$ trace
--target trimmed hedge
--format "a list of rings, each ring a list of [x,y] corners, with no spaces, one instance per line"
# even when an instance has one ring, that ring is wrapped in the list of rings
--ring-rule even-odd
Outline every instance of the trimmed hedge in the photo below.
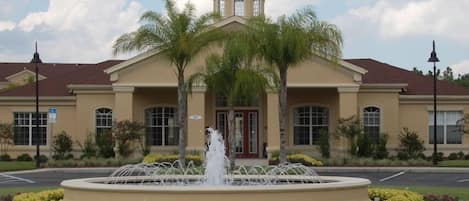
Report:
[[[177,155],[169,155],[153,154],[149,154],[143,158],[143,163],[151,164],[149,163],[159,163],[166,162],[173,163],[179,159],[179,156]],[[186,155],[186,162],[193,162],[195,166],[201,166],[203,163],[202,157],[198,155]]]
[[[389,189],[376,189],[370,188],[368,191],[368,195],[370,199],[370,200],[374,200],[376,198],[380,198],[381,201],[424,201],[424,197],[421,194],[410,191],[405,190]]]
[[[323,164],[322,162],[307,155],[303,154],[290,154],[288,155],[287,156],[287,161],[291,163],[300,163],[306,166],[323,166]],[[273,162],[274,160],[277,164],[278,162],[278,156],[273,156],[272,159]]]
[[[62,189],[58,189],[56,190],[52,190],[44,191],[36,193],[22,193],[18,195],[16,195],[13,199],[13,201],[59,201],[63,200],[64,196],[64,190]]]

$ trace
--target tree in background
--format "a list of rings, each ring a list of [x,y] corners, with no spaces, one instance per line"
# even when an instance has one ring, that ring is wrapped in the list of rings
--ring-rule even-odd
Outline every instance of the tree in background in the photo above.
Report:
[[[235,106],[246,105],[250,105],[259,100],[261,95],[269,85],[269,79],[272,78],[273,72],[254,63],[252,58],[253,54],[250,53],[252,43],[242,31],[231,35],[230,39],[225,44],[224,51],[222,56],[216,55],[209,56],[206,60],[206,68],[204,72],[200,72],[193,75],[188,79],[188,85],[187,89],[191,92],[193,85],[201,81],[206,85],[209,90],[219,96],[226,97],[226,101],[228,109],[228,121],[229,151],[230,167],[232,170],[235,166],[236,145],[235,130]]]
[[[340,58],[343,40],[341,33],[337,26],[324,21],[320,21],[311,7],[306,8],[298,11],[290,16],[280,16],[275,23],[269,19],[263,17],[250,19],[248,26],[248,31],[258,47],[252,53],[256,54],[262,59],[275,68],[278,74],[279,80],[277,84],[279,87],[279,119],[280,149],[279,162],[282,163],[286,162],[286,120],[288,116],[287,109],[287,81],[288,69],[294,67],[298,64],[315,56],[321,57],[333,62],[337,61]]]
[[[144,13],[141,18],[141,22],[143,23],[137,31],[125,34],[118,38],[114,44],[114,54],[131,52],[136,51],[140,52],[153,51],[158,51],[168,59],[174,67],[178,82],[178,115],[179,137],[179,159],[182,166],[185,167],[185,162],[187,127],[187,96],[185,88],[185,71],[188,65],[196,55],[211,44],[211,42],[217,41],[220,37],[216,30],[210,28],[209,26],[217,19],[217,15],[211,13],[196,17],[194,5],[190,2],[186,4],[184,9],[180,11],[176,8],[174,0],[166,0],[166,11],[164,15],[151,11]]]

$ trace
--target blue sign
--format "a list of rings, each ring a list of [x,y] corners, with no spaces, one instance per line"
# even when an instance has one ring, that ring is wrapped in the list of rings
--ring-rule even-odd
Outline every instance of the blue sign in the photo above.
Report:
[[[48,122],[51,123],[56,123],[57,116],[57,112],[56,108],[49,108],[48,113]]]

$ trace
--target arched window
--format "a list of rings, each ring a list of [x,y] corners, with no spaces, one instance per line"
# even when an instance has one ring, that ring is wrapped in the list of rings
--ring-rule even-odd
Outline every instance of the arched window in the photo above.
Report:
[[[145,118],[147,141],[147,145],[160,146],[171,146],[178,145],[179,138],[177,120],[177,112],[176,108],[170,107],[153,107],[145,110]]]
[[[305,106],[301,107],[294,108],[294,126],[293,130],[294,138],[294,145],[319,145],[320,132],[323,130],[328,131],[328,126],[329,128],[328,121],[329,117],[328,116],[328,109],[324,107],[310,106]]]
[[[253,15],[255,16],[259,16],[260,14],[260,0],[253,0]]]
[[[369,135],[372,141],[373,142],[377,143],[379,139],[380,129],[380,109],[376,107],[365,107],[363,111],[363,122],[364,130],[365,134]]]
[[[112,110],[108,108],[100,108],[95,111],[96,127],[96,135],[102,135],[103,133],[110,132],[112,128],[112,123],[113,119],[112,114]]]
[[[220,15],[221,16],[225,16],[225,0],[219,0],[218,3],[218,11]]]
[[[244,0],[234,0],[234,12],[235,16],[244,16]]]

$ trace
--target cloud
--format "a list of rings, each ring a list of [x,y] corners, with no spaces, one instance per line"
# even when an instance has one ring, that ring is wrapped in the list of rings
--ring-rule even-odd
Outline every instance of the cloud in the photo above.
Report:
[[[469,30],[469,22],[467,19],[467,11],[469,8],[469,0],[448,1],[446,0],[411,0],[407,1],[399,0],[380,0],[369,6],[363,6],[358,8],[350,9],[347,14],[338,18],[348,19],[348,23],[354,22],[354,25],[367,26],[373,26],[377,31],[381,37],[385,39],[412,36],[436,36],[464,43],[469,45]],[[356,26],[355,29],[361,29]]]
[[[290,14],[299,9],[305,6],[318,4],[321,0],[299,0],[289,1],[287,6],[285,6],[285,0],[266,0],[265,7],[265,11],[266,15],[275,18],[281,15],[286,14]],[[200,15],[209,12],[213,12],[213,0],[176,0],[176,4],[178,8],[182,8],[188,1],[192,2],[195,6],[197,10],[197,14]]]
[[[5,31],[11,31],[16,27],[16,23],[11,21],[0,21],[0,32]]]
[[[138,21],[144,10],[141,4],[132,0],[66,0],[50,0],[48,11],[31,13],[21,20],[18,26],[23,32],[31,32],[31,34],[40,33],[47,36],[39,39],[39,43],[42,51],[41,55],[45,60],[67,62],[96,62],[111,58],[112,48],[113,41],[122,34],[128,32],[135,30],[139,25]]]
[[[469,59],[467,60],[465,60],[453,65],[451,65],[451,67],[453,70],[455,75],[461,74],[462,75],[468,74],[469,72]]]

